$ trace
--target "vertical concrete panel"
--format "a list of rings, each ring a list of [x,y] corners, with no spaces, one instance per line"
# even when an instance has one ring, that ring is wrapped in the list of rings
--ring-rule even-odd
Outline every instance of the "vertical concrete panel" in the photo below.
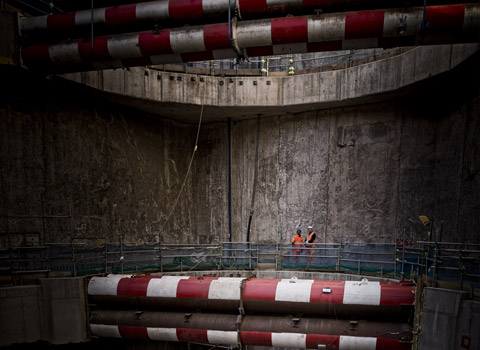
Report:
[[[106,70],[102,71],[103,77],[103,83],[104,81],[103,87],[106,92],[110,92],[114,93],[123,94],[125,93],[125,80],[124,69],[118,69],[114,70]]]
[[[439,121],[436,134],[436,156],[437,160],[435,170],[435,207],[434,218],[437,223],[437,228],[440,222],[444,220],[444,232],[458,233],[459,219],[462,221],[468,218],[459,218],[458,216],[460,208],[463,158],[466,127],[465,123],[466,115],[466,107],[459,104],[455,110],[450,111],[446,117]]]
[[[0,322],[0,346],[4,346],[17,343],[32,342],[46,340],[43,324],[41,290],[40,286],[21,286],[15,287],[2,288],[0,291]]]
[[[85,278],[60,278],[56,279],[40,279],[43,292],[43,304],[49,331],[48,332],[47,339],[53,344],[61,344],[81,342],[88,340],[88,329],[87,302],[85,298],[86,293]]]
[[[205,244],[228,241],[228,208],[227,193],[228,189],[227,178],[227,127],[226,123],[217,123],[215,124],[207,124],[202,126],[194,167],[192,170],[194,192],[192,196],[194,205],[196,209],[193,221],[195,224],[192,228],[193,236],[198,238],[198,243]]]
[[[155,70],[151,69],[144,70],[149,74],[144,76],[145,90],[145,98],[150,100],[161,101],[162,97],[162,90],[161,73]]]
[[[358,108],[345,108],[335,114],[333,126],[330,130],[330,141],[332,148],[330,155],[330,175],[331,181],[329,185],[329,224],[327,235],[327,241],[338,241],[342,238],[351,241],[369,241],[374,231],[378,240],[391,242],[394,225],[390,222],[394,219],[397,199],[395,193],[397,185],[398,167],[398,127],[393,106],[386,104],[365,106]]]
[[[279,214],[278,209],[278,170],[279,166],[278,157],[279,131],[279,117],[261,119],[260,129],[259,150],[257,183],[256,190],[254,208],[254,220],[252,221],[251,240],[252,242],[273,244],[277,243],[278,235],[278,218]]]
[[[480,133],[480,102],[480,95],[478,94],[467,104],[466,113],[466,119],[462,169],[462,186],[460,196],[460,207],[457,237],[471,242],[478,241],[478,227],[480,227],[480,201],[479,197],[480,181],[480,146],[480,140],[478,136]]]
[[[308,225],[313,225],[320,240],[324,232],[321,226],[326,218],[326,198],[328,159],[329,144],[328,139],[328,125],[329,121],[324,114],[318,116],[316,112],[302,114],[300,118],[292,116],[285,116],[280,118],[279,163],[279,221],[280,243],[288,243],[297,226],[302,229],[304,236]]]
[[[131,96],[137,98],[145,98],[145,74],[146,68],[142,67],[133,67],[124,70],[124,91],[126,95]]]
[[[463,296],[462,292],[449,290],[426,288],[423,308],[422,312],[421,329],[422,331],[419,338],[419,349],[449,350],[458,348],[456,342],[457,316],[460,308],[460,304]]]
[[[472,300],[463,300],[460,304],[459,314],[457,318],[458,320],[457,324],[455,346],[462,349],[480,349],[480,334],[477,329],[480,329],[480,302]]]

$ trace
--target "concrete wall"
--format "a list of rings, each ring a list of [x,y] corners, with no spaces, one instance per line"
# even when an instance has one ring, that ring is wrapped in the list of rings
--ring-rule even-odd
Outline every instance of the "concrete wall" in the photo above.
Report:
[[[55,344],[77,343],[87,341],[89,337],[86,296],[86,289],[85,278],[61,278],[57,279],[41,279],[41,286],[23,286],[0,288],[0,346],[21,343],[29,343],[43,340]]]
[[[177,206],[167,224],[163,227],[182,185],[192,152],[197,129],[196,125],[172,121],[109,103],[71,84],[55,80],[50,81],[7,69],[3,74],[9,84],[3,84],[0,99],[0,213],[64,215],[68,217],[40,219],[10,218],[0,223],[0,231],[9,233],[22,245],[25,234],[35,232],[48,242],[90,238],[90,244],[106,237],[110,242],[119,240],[120,234],[129,242],[156,241],[158,233],[164,243],[208,243],[228,240],[227,191],[227,121],[202,124],[197,153]],[[480,224],[480,159],[477,154],[480,147],[479,92],[472,66],[465,66],[440,79],[428,79],[426,85],[386,101],[339,108],[333,108],[293,114],[281,113],[273,117],[262,117],[260,127],[258,180],[251,235],[252,242],[265,243],[287,242],[296,227],[313,224],[322,242],[340,241],[393,242],[405,228],[407,237],[424,238],[426,232],[417,215],[426,215],[444,223],[444,239],[479,242],[477,228]],[[245,241],[252,193],[255,152],[256,118],[251,114],[252,119],[234,121],[232,127],[232,207],[233,241]]]
[[[450,290],[427,288],[425,290],[424,302],[421,317],[422,320],[419,339],[419,349],[432,349],[439,350],[462,349],[479,349],[480,345],[480,339],[478,331],[480,327],[480,302],[471,300],[462,300],[466,298],[465,293]]]

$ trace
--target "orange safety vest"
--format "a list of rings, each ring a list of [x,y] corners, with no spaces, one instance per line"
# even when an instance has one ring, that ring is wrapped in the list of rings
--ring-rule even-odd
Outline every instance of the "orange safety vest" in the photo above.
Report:
[[[316,238],[312,240],[313,235],[315,235],[315,232],[312,231],[307,237],[306,239],[306,243],[314,243]],[[306,245],[309,247],[313,247],[313,245],[309,244]]]
[[[296,233],[292,238],[291,243],[295,245],[296,246],[300,246],[301,243],[303,243],[303,239],[302,237],[297,235]],[[297,244],[294,244],[295,243]]]

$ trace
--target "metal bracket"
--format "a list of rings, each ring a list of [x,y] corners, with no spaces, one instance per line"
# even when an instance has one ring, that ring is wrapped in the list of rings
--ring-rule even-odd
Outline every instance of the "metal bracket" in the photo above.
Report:
[[[184,314],[184,322],[187,323],[189,322],[189,318],[193,315],[191,313],[188,313]]]

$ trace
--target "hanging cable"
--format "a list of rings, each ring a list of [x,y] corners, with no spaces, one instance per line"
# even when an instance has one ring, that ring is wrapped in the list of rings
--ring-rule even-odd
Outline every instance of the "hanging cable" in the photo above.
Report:
[[[260,116],[262,115],[258,115],[257,118],[257,122],[256,145],[255,157],[254,172],[254,177],[252,193],[252,198],[251,202],[249,218],[247,230],[247,236],[246,240],[249,245],[249,249],[250,247],[250,233],[251,225],[254,209],[255,197],[257,180],[258,166],[259,141],[260,133]]]
[[[427,0],[424,0],[423,18],[420,24],[420,32],[422,32],[424,34],[430,28],[430,24],[427,19]]]
[[[191,170],[192,165],[195,154],[198,148],[199,133],[200,133],[202,121],[204,106],[204,100],[206,88],[206,82],[204,88],[202,99],[200,115],[199,120],[196,137],[195,143],[194,147],[186,173],[181,187],[179,192],[169,213],[166,220],[159,230],[159,236],[163,230],[170,219],[172,214],[176,207],[179,199],[182,193]]]

